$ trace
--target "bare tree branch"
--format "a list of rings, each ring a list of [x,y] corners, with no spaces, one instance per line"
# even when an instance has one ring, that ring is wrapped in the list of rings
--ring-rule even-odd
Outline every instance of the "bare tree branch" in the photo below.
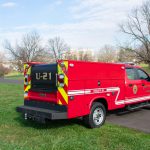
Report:
[[[134,44],[136,44],[136,47],[133,47],[131,48],[132,52],[136,54],[136,57],[140,60],[138,61],[142,61],[146,63],[149,63],[150,57],[150,1],[146,1],[148,2],[143,3],[143,5],[139,8],[133,10],[132,14],[128,16],[128,21],[120,26],[121,31],[125,34],[127,35],[132,39],[134,39]]]
[[[4,48],[9,51],[14,61],[15,61],[19,71],[22,71],[23,66],[22,68],[24,62],[40,61],[44,61],[43,58],[43,57],[45,54],[44,49],[41,45],[41,40],[40,35],[36,32],[32,32],[27,34],[22,37],[21,42],[17,42],[15,46],[12,46],[9,41],[5,41]]]
[[[52,38],[48,40],[48,51],[47,49],[48,53],[50,53],[53,57],[56,62],[58,59],[63,59],[63,58],[66,52],[67,53],[69,51],[70,47],[66,44],[64,40],[59,37],[54,37],[56,38]]]

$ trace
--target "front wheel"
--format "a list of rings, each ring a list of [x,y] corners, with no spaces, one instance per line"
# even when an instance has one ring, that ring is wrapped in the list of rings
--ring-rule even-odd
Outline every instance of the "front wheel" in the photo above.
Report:
[[[91,128],[97,128],[103,125],[105,121],[106,117],[106,110],[105,106],[101,103],[97,102],[94,102],[93,104],[89,115],[83,117],[84,122]]]

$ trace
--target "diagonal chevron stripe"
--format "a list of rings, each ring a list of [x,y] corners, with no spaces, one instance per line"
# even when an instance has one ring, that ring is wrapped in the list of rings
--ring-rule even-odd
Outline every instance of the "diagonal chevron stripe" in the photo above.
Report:
[[[29,92],[28,91],[31,87],[31,85],[29,85],[25,88],[25,92]]]
[[[30,75],[31,73],[31,65],[28,69],[27,74]]]
[[[62,105],[62,103],[59,99],[58,104],[61,105]]]
[[[30,76],[31,72],[31,67],[30,65],[27,69],[28,64],[24,64],[24,79],[26,74],[27,75]],[[31,80],[28,76],[28,85],[25,85],[25,78],[24,81],[24,92],[28,92],[31,88]]]
[[[63,67],[65,67],[65,70],[62,69],[64,68],[62,68],[60,63],[58,63],[58,75],[61,74],[65,75],[64,76],[64,87],[60,87],[59,85],[60,85],[59,81],[57,81],[58,83],[58,94],[59,92],[58,97],[58,101],[59,99],[58,104],[63,105],[69,104],[68,103],[68,96],[67,92],[68,82],[68,78],[66,74],[66,72],[68,69],[68,61],[62,61],[61,63],[65,64],[64,65]]]
[[[68,61],[64,61],[64,64],[66,68],[67,71],[68,69]]]
[[[65,74],[64,81],[64,83],[67,87],[68,85],[68,78]]]
[[[59,64],[58,65],[58,74],[64,74],[65,78],[64,76],[64,85],[65,83],[67,87],[68,85],[68,78],[64,72],[61,68]]]
[[[64,99],[67,104],[68,104],[68,96],[65,90],[61,87],[59,87],[58,90]]]

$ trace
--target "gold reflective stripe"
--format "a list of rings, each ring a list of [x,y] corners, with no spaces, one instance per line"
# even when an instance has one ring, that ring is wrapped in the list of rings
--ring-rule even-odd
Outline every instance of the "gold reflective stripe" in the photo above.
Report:
[[[59,99],[58,104],[61,105],[62,105],[62,103]]]
[[[68,69],[68,61],[64,61],[64,64],[67,71]]]
[[[28,64],[24,64],[24,72],[27,68],[27,70],[26,74],[30,75],[31,73],[31,65],[30,68]],[[27,67],[28,65],[28,69]]]
[[[58,87],[58,90],[68,105],[68,96],[66,92],[62,87]]]
[[[27,83],[30,85],[31,84],[31,80]]]
[[[68,85],[68,78],[65,74],[64,82],[66,85],[67,87]],[[65,65],[67,72],[68,70],[68,61],[64,61],[64,65]]]
[[[30,66],[28,64],[24,64],[24,70],[28,67],[26,66]]]
[[[31,67],[29,67],[27,73],[29,76],[31,73]]]
[[[28,65],[29,64],[24,64],[24,72],[27,68],[26,76],[27,75],[30,75],[31,73],[31,65],[28,69],[27,67]],[[28,90],[31,89],[31,79],[28,83],[28,84],[25,89],[24,91],[26,92],[30,91]],[[25,78],[24,80],[24,85],[25,83]]]
[[[58,74],[64,73],[63,72],[63,71],[58,63]]]
[[[59,99],[58,104],[63,105],[65,100],[66,104],[68,104],[68,96],[67,91],[65,91],[64,87],[59,87],[60,84],[58,80],[57,83],[58,81],[58,91],[63,99],[63,101],[61,101],[61,98]],[[61,67],[61,66],[58,62],[58,75],[61,74],[65,75],[64,76],[64,83],[66,86],[67,88],[68,86],[68,78],[65,73]],[[64,66],[67,72],[68,69],[68,61],[64,61],[61,63],[64,63]]]
[[[31,87],[31,85],[28,85],[25,90],[25,92],[29,92],[28,91]]]
[[[68,86],[68,78],[65,74],[64,81],[65,85]]]

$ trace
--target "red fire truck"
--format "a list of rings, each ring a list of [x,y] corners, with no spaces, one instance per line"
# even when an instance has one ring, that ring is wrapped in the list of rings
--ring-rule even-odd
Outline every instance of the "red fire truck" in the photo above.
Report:
[[[65,119],[69,119],[78,117],[82,117],[85,122],[88,126],[92,128],[99,127],[105,122],[106,117],[106,113],[111,110],[132,110],[150,105],[150,76],[143,70],[138,66],[123,64],[107,63],[89,62],[66,60],[60,60],[56,63],[52,64],[32,63],[28,63],[24,65],[24,105],[17,107],[17,111],[22,113],[26,119],[32,119],[37,120],[43,122],[46,120]]]

